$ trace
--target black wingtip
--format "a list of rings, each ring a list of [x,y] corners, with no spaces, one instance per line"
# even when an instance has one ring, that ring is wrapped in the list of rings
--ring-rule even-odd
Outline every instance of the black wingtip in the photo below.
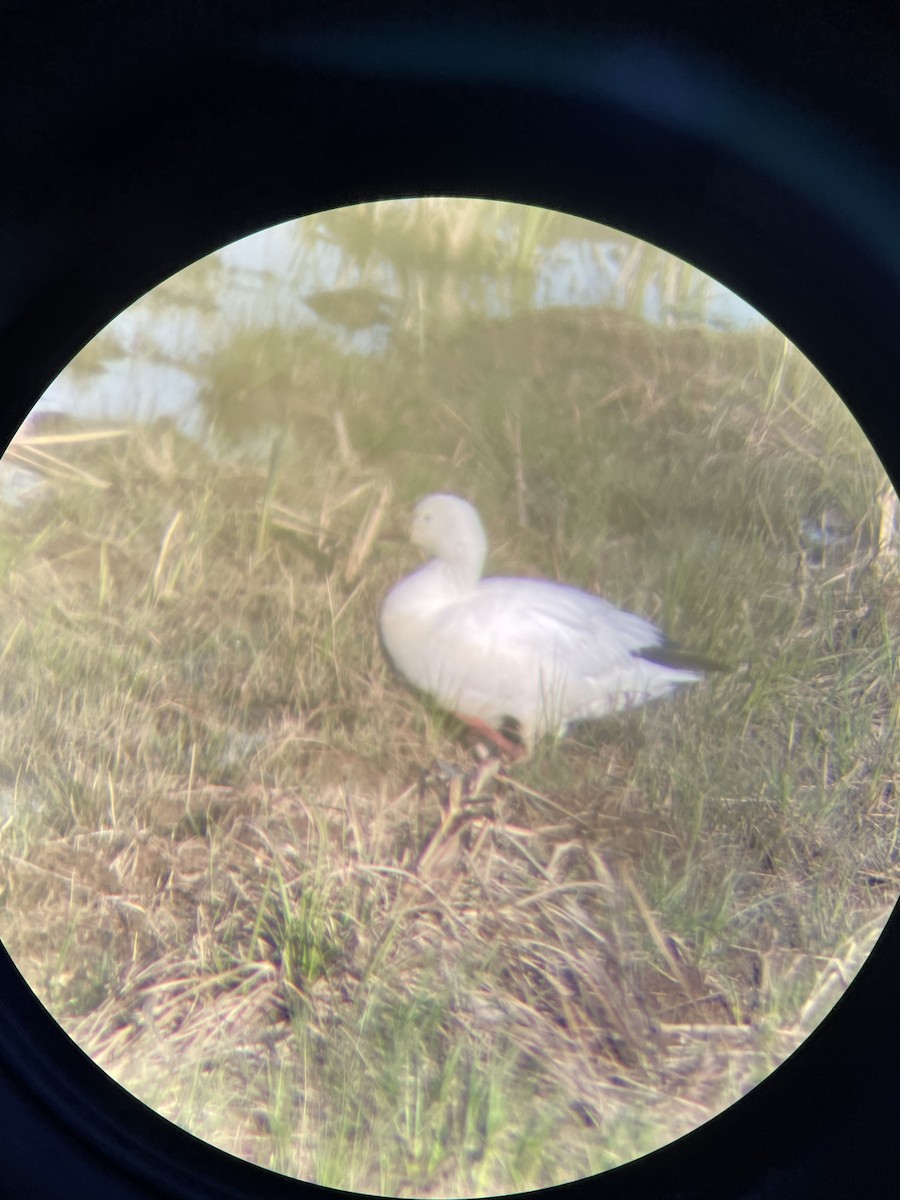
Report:
[[[656,646],[650,646],[635,652],[634,656],[667,668],[703,672],[731,672],[735,668],[697,654],[683,650],[675,643],[666,642]]]

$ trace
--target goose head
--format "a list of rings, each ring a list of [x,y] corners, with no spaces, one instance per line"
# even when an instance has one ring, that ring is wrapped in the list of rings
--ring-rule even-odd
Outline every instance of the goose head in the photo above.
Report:
[[[421,499],[414,508],[411,536],[412,543],[447,565],[459,581],[474,587],[481,576],[488,549],[486,534],[477,510],[465,500],[451,494],[432,494]]]

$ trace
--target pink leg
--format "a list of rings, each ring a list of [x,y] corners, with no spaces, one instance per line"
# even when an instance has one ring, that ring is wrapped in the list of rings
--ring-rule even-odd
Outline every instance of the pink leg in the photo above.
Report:
[[[468,716],[457,712],[458,719],[495,745],[502,755],[512,761],[528,756],[528,751],[525,745],[514,742],[481,718]]]

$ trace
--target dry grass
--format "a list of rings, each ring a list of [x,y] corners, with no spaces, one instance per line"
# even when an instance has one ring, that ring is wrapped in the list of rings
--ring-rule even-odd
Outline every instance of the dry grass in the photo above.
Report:
[[[878,465],[825,385],[773,338],[664,332],[594,314],[552,312],[475,327],[411,370],[401,357],[372,365],[358,391],[337,396],[340,362],[321,363],[267,460],[213,454],[164,427],[131,427],[125,437],[46,448],[60,463],[47,496],[2,514],[0,776],[1,936],[27,978],[69,1032],[106,1070],[171,1119],[243,1157],[322,1184],[397,1195],[482,1195],[557,1183],[616,1165],[697,1125],[750,1087],[806,1036],[867,954],[897,890],[897,584],[879,544]],[[414,559],[390,534],[407,501],[438,487],[470,494],[495,537],[495,569],[543,573],[596,589],[662,623],[684,643],[735,665],[733,673],[540,749],[532,761],[507,770],[405,691],[383,662],[374,631],[379,597]],[[807,525],[829,503],[847,530],[822,547]]]

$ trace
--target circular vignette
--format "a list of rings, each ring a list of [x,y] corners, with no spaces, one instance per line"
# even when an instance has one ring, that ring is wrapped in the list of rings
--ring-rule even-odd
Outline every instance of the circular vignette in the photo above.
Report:
[[[652,6],[615,20],[542,19],[534,25],[434,7],[425,19],[408,6],[345,9],[338,22],[264,6],[240,18],[161,5],[153,15],[66,18],[61,10],[37,4],[21,21],[6,51],[4,151],[8,169],[0,219],[7,246],[7,283],[0,298],[0,351],[5,365],[7,437],[68,359],[119,310],[178,267],[246,232],[307,212],[365,199],[428,193],[496,196],[559,208],[627,229],[696,264],[739,292],[787,334],[843,395],[896,481],[898,473],[888,405],[898,368],[895,327],[900,274],[890,216],[897,206],[897,160],[873,114],[895,125],[900,97],[885,89],[883,64],[897,47],[871,18],[849,26],[836,6],[821,6],[816,27],[785,13],[773,26],[760,9],[736,34],[716,25],[704,5],[682,18]],[[888,1133],[898,1116],[892,1069],[900,1060],[891,984],[899,951],[896,916],[847,995],[799,1051],[743,1101],[679,1142],[597,1180],[570,1186],[614,1196],[858,1195],[899,1164]],[[309,1188],[236,1162],[161,1121],[99,1072],[49,1019],[5,957],[0,961],[7,1015],[0,1028],[4,1111],[9,1113],[4,1174],[13,1195],[296,1195]],[[30,81],[36,61],[55,82],[42,96]],[[45,37],[51,11],[55,38]]]

